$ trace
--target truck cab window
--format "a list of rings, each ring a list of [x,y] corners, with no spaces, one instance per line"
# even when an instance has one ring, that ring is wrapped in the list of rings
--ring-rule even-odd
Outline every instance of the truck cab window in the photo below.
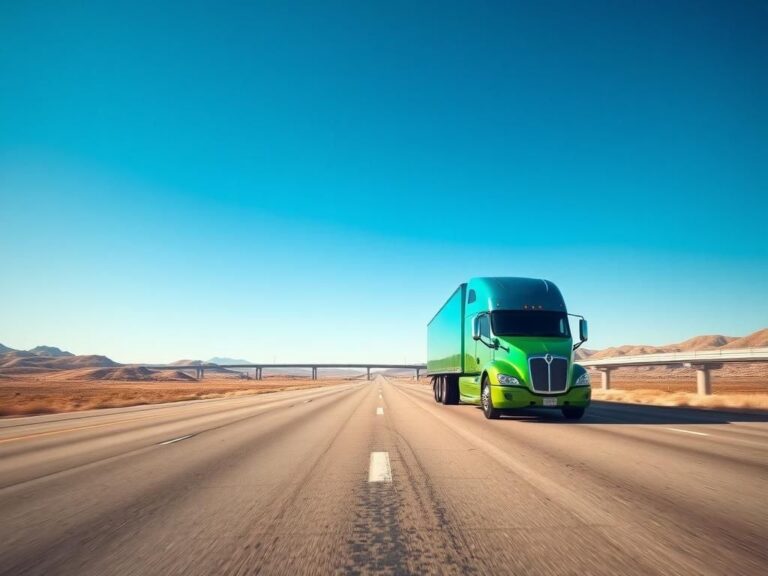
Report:
[[[469,290],[467,299],[467,303],[470,304],[476,301],[476,295],[475,290]]]
[[[492,312],[493,331],[496,336],[518,336],[566,338],[570,337],[570,333],[566,312],[538,310],[534,311],[516,310],[499,310]]]

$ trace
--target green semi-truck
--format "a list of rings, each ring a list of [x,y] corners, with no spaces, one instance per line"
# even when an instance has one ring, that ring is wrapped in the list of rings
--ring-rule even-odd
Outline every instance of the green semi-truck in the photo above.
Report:
[[[592,400],[589,376],[585,369],[573,361],[573,351],[587,340],[587,322],[583,317],[568,314],[563,297],[555,284],[543,279],[504,277],[479,277],[460,285],[428,324],[428,354],[427,371],[431,378],[435,401],[445,404],[467,403],[481,406],[486,417],[494,420],[509,411],[526,408],[560,409],[566,419],[580,419]],[[579,340],[575,345],[570,328],[569,315],[579,319]]]

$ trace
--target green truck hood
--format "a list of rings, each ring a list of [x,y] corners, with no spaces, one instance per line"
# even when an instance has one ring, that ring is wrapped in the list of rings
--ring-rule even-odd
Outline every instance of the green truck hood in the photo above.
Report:
[[[572,339],[568,338],[511,337],[498,337],[501,344],[510,351],[499,348],[495,353],[495,363],[500,370],[523,378],[526,384],[530,382],[528,366],[528,357],[548,354],[565,357],[570,361],[572,353]],[[502,364],[510,364],[513,370],[503,370]],[[573,367],[569,365],[569,377]]]

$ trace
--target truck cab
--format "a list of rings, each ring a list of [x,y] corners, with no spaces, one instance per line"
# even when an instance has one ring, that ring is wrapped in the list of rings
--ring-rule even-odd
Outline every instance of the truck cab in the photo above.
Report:
[[[432,377],[436,400],[446,404],[464,403],[481,405],[486,418],[497,418],[506,411],[525,408],[559,409],[567,419],[580,419],[591,402],[591,389],[587,371],[573,361],[573,351],[587,339],[587,322],[580,316],[578,341],[575,345],[564,300],[556,284],[544,279],[504,277],[482,277],[472,279],[459,287],[435,316],[428,326],[428,372]]]

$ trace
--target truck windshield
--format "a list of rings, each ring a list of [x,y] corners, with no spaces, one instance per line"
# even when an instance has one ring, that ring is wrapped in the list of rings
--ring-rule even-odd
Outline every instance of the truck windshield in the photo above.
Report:
[[[505,310],[491,312],[491,318],[493,333],[497,336],[524,336],[565,338],[570,336],[569,324],[566,314],[562,312],[546,311],[535,311]]]

